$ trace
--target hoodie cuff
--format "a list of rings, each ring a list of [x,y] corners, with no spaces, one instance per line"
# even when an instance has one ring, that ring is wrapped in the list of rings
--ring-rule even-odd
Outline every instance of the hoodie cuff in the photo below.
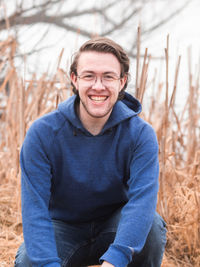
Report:
[[[109,248],[103,255],[100,259],[100,263],[103,263],[101,262],[106,261],[110,263],[116,267],[125,267],[131,262],[132,258],[132,252],[130,248],[126,247],[122,247],[115,245],[111,245]]]

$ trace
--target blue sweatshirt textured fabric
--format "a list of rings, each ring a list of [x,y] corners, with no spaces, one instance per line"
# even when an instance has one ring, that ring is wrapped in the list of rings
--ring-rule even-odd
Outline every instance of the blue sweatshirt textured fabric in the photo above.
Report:
[[[155,133],[151,126],[137,115],[141,110],[141,104],[130,95],[126,93],[124,100],[116,103],[108,120],[101,132],[95,136],[89,133],[82,125],[75,111],[76,95],[58,105],[58,109],[40,118],[33,123],[27,132],[21,151],[20,158],[22,177],[22,208],[23,228],[25,244],[28,255],[34,267],[41,267],[60,266],[60,260],[57,254],[53,228],[51,220],[53,218],[69,222],[87,222],[109,214],[119,207],[124,205],[116,237],[113,243],[101,258],[111,263],[116,267],[125,267],[132,259],[133,254],[141,251],[152,224],[156,208],[158,185],[158,147]]]

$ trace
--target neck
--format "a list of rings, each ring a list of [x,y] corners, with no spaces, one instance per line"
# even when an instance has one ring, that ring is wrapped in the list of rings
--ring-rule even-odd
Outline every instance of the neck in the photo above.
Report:
[[[93,135],[98,135],[101,131],[103,128],[109,117],[111,112],[105,116],[101,117],[93,117],[89,114],[88,113],[85,109],[80,109],[80,104],[78,104],[77,107],[77,113],[85,129]]]

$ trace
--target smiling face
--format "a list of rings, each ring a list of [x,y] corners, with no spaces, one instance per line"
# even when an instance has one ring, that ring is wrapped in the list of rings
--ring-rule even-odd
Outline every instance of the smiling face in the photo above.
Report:
[[[80,99],[79,114],[81,120],[95,120],[101,119],[106,122],[118,98],[119,93],[124,86],[126,80],[126,76],[120,78],[121,71],[120,64],[118,60],[113,54],[109,53],[98,52],[92,51],[85,51],[87,52],[82,52],[78,60],[77,71],[77,77],[73,72],[71,75],[71,79],[74,85],[78,91]],[[83,80],[82,77],[86,75],[93,75],[97,76],[97,80],[91,83]],[[102,83],[102,76],[105,76],[110,75],[113,77],[118,77],[112,83],[108,82]]]

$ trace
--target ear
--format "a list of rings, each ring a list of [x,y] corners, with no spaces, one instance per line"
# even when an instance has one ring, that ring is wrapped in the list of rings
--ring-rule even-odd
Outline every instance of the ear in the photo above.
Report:
[[[126,82],[128,77],[126,76],[128,75],[124,75],[120,80],[120,92],[122,90]]]
[[[76,73],[72,72],[70,76],[71,81],[77,90],[78,90],[77,77],[78,76],[74,74]]]

